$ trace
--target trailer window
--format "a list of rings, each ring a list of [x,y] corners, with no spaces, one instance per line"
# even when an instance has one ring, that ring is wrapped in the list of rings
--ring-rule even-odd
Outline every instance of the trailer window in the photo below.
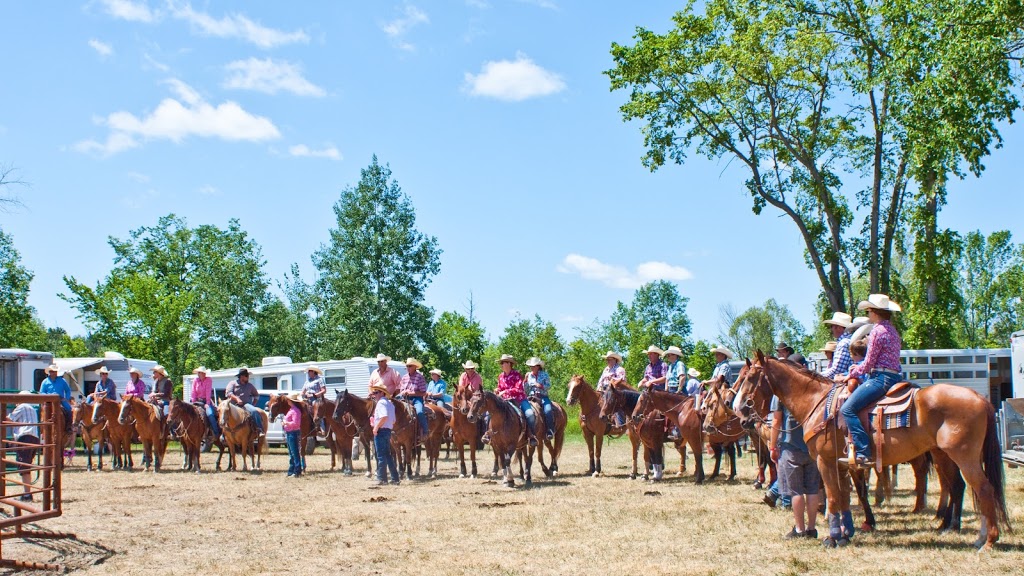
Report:
[[[972,378],[973,371],[954,371],[953,376],[954,379],[968,379]]]
[[[38,392],[40,388],[41,383],[46,377],[46,372],[42,369],[35,369],[33,376],[33,391]]]
[[[261,379],[261,389],[266,390],[278,390],[278,378],[275,376],[268,376]]]
[[[339,369],[337,370],[327,370],[324,374],[324,381],[327,386],[346,386],[346,373],[345,369]]]
[[[970,355],[964,356],[957,356],[953,357],[953,364],[969,364],[974,362],[974,357]]]

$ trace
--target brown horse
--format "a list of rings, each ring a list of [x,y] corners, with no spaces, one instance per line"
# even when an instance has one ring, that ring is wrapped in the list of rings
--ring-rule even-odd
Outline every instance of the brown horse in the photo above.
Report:
[[[567,415],[563,407],[555,402],[551,401],[552,417],[554,428],[551,439],[547,437],[547,428],[543,413],[542,401],[538,399],[531,399],[537,423],[536,435],[538,439],[537,458],[546,477],[552,478],[558,474],[558,462],[564,443],[565,430],[567,423]],[[551,458],[551,467],[546,466],[544,462],[544,452],[546,446]]]
[[[588,383],[582,375],[573,375],[567,386],[568,390],[566,402],[569,406],[579,403],[581,409],[579,419],[584,438],[587,444],[590,462],[590,466],[587,474],[597,477],[602,475],[601,458],[604,436],[619,437],[629,431],[627,426],[614,426],[601,418],[601,398],[594,388]],[[634,442],[634,455],[638,446]],[[634,478],[636,469],[634,464]]]
[[[248,411],[226,399],[218,405],[219,424],[228,446],[229,454],[229,463],[228,470],[237,470],[235,454],[240,451],[243,471],[249,471],[245,456],[249,456],[253,470],[259,470],[261,466],[261,457],[266,451],[266,437],[259,437],[255,424],[252,422]],[[268,415],[263,411],[258,409],[257,416],[262,419],[263,429],[266,430],[269,424]]]
[[[707,392],[703,395],[701,411],[704,415],[703,428],[706,434],[717,434],[730,435],[742,430],[739,418],[732,411],[730,407],[735,391],[728,386],[724,379],[720,377],[712,382]],[[774,484],[778,478],[776,465],[770,455],[770,427],[759,422],[749,437],[757,458],[758,473],[753,486],[756,490]],[[767,468],[769,477],[764,474]],[[740,378],[744,377],[742,368]]]
[[[118,415],[120,407],[118,402],[97,396],[94,401],[92,418],[93,422],[103,424],[104,428],[111,443],[112,455],[114,461],[113,468],[130,469],[134,466],[131,450],[131,440],[135,433],[135,427],[134,422],[123,424],[118,421]]]
[[[93,405],[85,402],[73,403],[73,426],[78,430],[82,437],[87,456],[87,471],[93,471],[93,445],[97,444],[100,448],[98,454],[98,470],[103,470],[103,453],[107,437],[103,422],[93,422]],[[89,396],[95,401],[95,395]]]
[[[306,445],[309,438],[316,438],[317,430],[311,408],[305,401],[293,401],[287,394],[277,394],[269,398],[266,409],[269,420],[273,420],[286,414],[293,404],[298,406],[300,411],[300,426],[299,449],[301,470],[305,472],[306,468]]]
[[[348,476],[353,475],[353,468],[352,451],[354,439],[358,433],[358,429],[353,420],[352,416],[347,414],[340,419],[335,419],[334,414],[336,406],[335,402],[324,398],[319,398],[313,404],[313,418],[316,423],[322,420],[326,422],[328,431],[327,444],[331,452],[331,470],[335,469],[337,465],[337,459],[340,458],[342,474]],[[363,447],[369,457],[369,448],[365,442]]]
[[[631,388],[622,388],[611,386],[600,396],[600,408],[599,415],[601,420],[611,427],[615,413],[621,412],[631,415],[640,394]],[[628,418],[625,426],[631,445],[632,464],[631,479],[636,479],[638,475],[638,452],[641,445],[645,446],[645,462],[651,461],[647,456],[647,445],[643,443],[640,433],[640,424]],[[649,467],[645,469],[644,479],[647,478]]]
[[[474,422],[483,417],[485,411],[490,415],[489,424],[490,444],[494,452],[499,456],[503,477],[503,484],[514,488],[514,476],[512,472],[512,462],[517,455],[525,460],[525,486],[532,487],[532,453],[528,449],[528,436],[523,416],[507,401],[488,391],[482,390],[474,393],[465,409],[469,422]]]
[[[914,400],[910,427],[885,430],[883,434],[885,450],[878,457],[883,466],[908,461],[932,449],[943,482],[951,479],[955,464],[973,491],[981,517],[979,537],[974,546],[989,551],[999,537],[1001,523],[1009,526],[1005,500],[1001,452],[996,435],[994,410],[989,402],[972,390],[947,384],[935,384],[919,391]],[[831,527],[841,526],[840,513],[850,515],[850,490],[843,478],[844,469],[838,461],[846,452],[846,439],[833,414],[827,422],[823,416],[827,396],[835,385],[829,380],[794,364],[766,357],[758,350],[756,363],[748,364],[749,372],[739,388],[733,405],[747,425],[755,420],[750,414],[772,394],[777,396],[798,421],[811,423],[805,427],[805,435],[811,455],[816,458],[826,491]],[[828,546],[841,545],[849,536],[847,527],[838,539],[833,534],[823,542]],[[956,508],[954,492],[951,507]]]
[[[458,455],[460,466],[460,478],[465,478],[467,474],[465,458],[465,447],[468,443],[470,453],[471,465],[470,478],[476,478],[478,473],[476,459],[476,452],[478,447],[482,447],[481,438],[483,433],[482,426],[484,421],[472,422],[467,417],[469,401],[473,395],[466,387],[459,387],[453,398],[453,409],[449,424],[452,434],[452,439],[458,450]]]
[[[664,468],[665,415],[657,410],[651,410],[636,426],[637,434],[644,448],[645,472],[642,479],[654,482],[662,480]]]
[[[702,429],[702,422],[699,414],[695,407],[695,397],[655,390],[642,393],[631,416],[638,425],[644,416],[655,410],[660,411],[677,426],[679,433],[694,455],[695,459],[694,479],[697,484],[703,483],[705,479],[702,454],[703,446],[705,439]],[[718,465],[714,471],[717,475]]]
[[[370,424],[370,418],[374,410],[374,400],[367,398],[361,398],[349,393],[347,390],[337,391],[334,409],[332,415],[334,421],[342,421],[345,416],[349,416],[357,430],[360,441],[363,445],[367,468],[366,477],[372,477],[372,459],[373,433]]]
[[[174,398],[170,403],[169,420],[179,422],[176,433],[185,455],[182,469],[201,473],[201,452],[202,442],[208,430],[205,414],[203,409]]]
[[[160,413],[161,408],[134,396],[125,396],[122,400],[118,413],[118,422],[122,425],[127,425],[134,420],[136,432],[143,445],[143,464],[147,472],[152,464],[155,472],[159,472],[167,445],[167,429]]]

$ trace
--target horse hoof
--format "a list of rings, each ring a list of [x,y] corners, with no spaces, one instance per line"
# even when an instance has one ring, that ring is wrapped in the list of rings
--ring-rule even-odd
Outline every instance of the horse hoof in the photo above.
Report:
[[[827,549],[832,549],[837,547],[836,539],[835,541],[832,537],[827,537],[822,540],[822,546]]]
[[[839,547],[844,547],[850,544],[851,540],[846,537],[842,537],[836,541],[836,546]]]
[[[874,527],[869,524],[865,522],[860,526],[860,530],[863,532],[870,532],[874,531]]]
[[[601,473],[596,471],[592,474],[592,477],[596,478],[601,476]]]

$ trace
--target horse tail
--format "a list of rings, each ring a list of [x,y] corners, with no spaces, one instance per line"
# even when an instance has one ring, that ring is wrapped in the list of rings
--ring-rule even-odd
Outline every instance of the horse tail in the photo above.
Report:
[[[1002,450],[997,435],[994,408],[987,403],[987,425],[983,448],[983,465],[986,477],[994,490],[997,519],[1003,522],[1009,531],[1013,532],[1006,506],[1002,456]]]

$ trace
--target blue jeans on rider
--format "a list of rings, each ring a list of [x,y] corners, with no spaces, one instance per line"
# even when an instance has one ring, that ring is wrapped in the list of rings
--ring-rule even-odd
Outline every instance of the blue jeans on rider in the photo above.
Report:
[[[387,428],[381,428],[373,438],[377,465],[377,480],[385,484],[387,480],[387,473],[389,470],[392,483],[399,484],[399,476],[395,460],[391,451],[391,440],[392,430]]]
[[[424,401],[422,397],[409,397],[410,402],[411,402],[416,413],[417,420],[419,421],[421,436],[426,437],[428,433],[427,415],[425,414]]]
[[[527,400],[521,400],[519,407],[525,418],[528,426],[531,432],[536,432],[536,416],[531,403]]]
[[[261,433],[264,433],[262,419],[257,411],[258,409],[254,406],[250,404],[243,405],[243,406],[253,420],[257,430]]]
[[[300,430],[285,432],[285,437],[289,455],[289,461],[288,476],[300,476],[302,472],[301,456],[299,449]]]
[[[858,416],[858,412],[883,396],[891,387],[902,379],[902,375],[897,373],[874,371],[870,373],[868,379],[863,382],[850,394],[841,410],[854,443],[857,457],[870,458],[870,439]]]
[[[780,502],[781,506],[785,508],[791,508],[791,497],[787,495],[781,495],[779,487],[779,481],[777,480],[772,483],[768,490],[769,496]]]
[[[539,396],[538,398],[541,402],[543,413],[546,428],[549,432],[553,433],[555,427],[554,422],[554,417],[552,405],[550,398],[547,396]]]
[[[208,423],[215,438],[219,437],[221,433],[217,419],[212,406],[207,404],[204,407]]]

